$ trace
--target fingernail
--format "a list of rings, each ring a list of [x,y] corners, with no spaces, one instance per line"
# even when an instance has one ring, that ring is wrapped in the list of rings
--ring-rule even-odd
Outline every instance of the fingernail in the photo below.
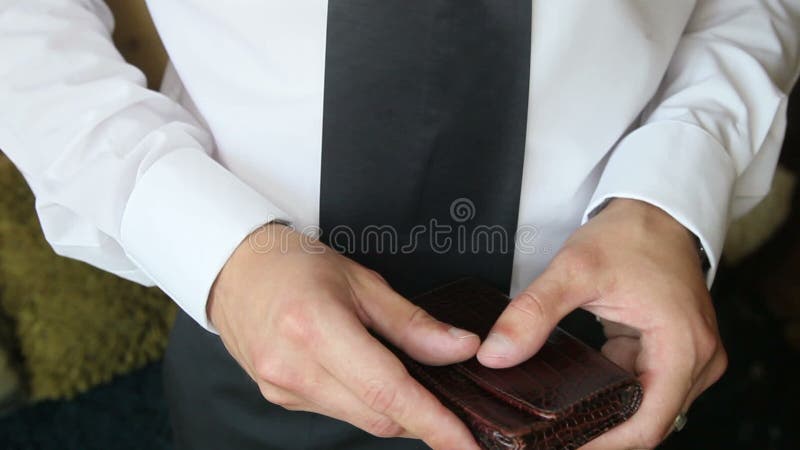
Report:
[[[506,356],[513,351],[513,344],[509,338],[499,333],[493,333],[495,332],[489,334],[481,349],[483,354],[490,357],[502,357]]]
[[[478,338],[478,335],[469,331],[454,327],[450,327],[448,331],[450,335],[460,340],[471,338]]]

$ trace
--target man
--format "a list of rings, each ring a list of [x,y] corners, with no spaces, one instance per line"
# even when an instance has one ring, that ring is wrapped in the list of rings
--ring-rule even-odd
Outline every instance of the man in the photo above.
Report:
[[[182,307],[166,358],[166,383],[178,448],[291,449],[478,448],[464,425],[406,373],[397,359],[367,331],[373,331],[424,363],[446,364],[476,356],[486,367],[510,367],[533,355],[559,320],[579,307],[600,317],[608,340],[602,350],[611,360],[638,375],[646,391],[640,410],[631,420],[584,446],[588,449],[653,448],[682,423],[693,401],[722,375],[726,362],[708,290],[718,264],[728,219],[751,208],[768,190],[785,128],[786,96],[798,75],[800,5],[790,0],[623,1],[367,0],[228,2],[161,0],[148,3],[172,63],[161,93],[145,90],[143,76],[123,61],[111,43],[112,15],[100,0],[0,0],[0,147],[15,162],[34,190],[43,230],[56,251],[140,283],[158,285]],[[407,297],[463,274],[476,275],[510,292],[514,300],[483,343],[468,330],[453,329],[412,306]],[[511,245],[464,247],[465,237],[487,229],[499,232]],[[383,248],[370,237],[387,230],[398,238]]]

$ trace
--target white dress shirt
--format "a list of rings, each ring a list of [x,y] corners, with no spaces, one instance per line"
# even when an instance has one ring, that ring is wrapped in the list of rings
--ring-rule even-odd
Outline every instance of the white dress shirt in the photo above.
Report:
[[[150,0],[149,8],[172,61],[161,93],[147,90],[143,74],[124,61],[111,42],[113,18],[101,0],[0,0],[0,148],[14,161],[32,187],[43,230],[55,251],[140,283],[160,286],[192,317],[210,330],[204,309],[211,284],[233,250],[252,230],[273,219],[288,220],[300,229],[318,224],[327,1],[317,0]],[[714,277],[729,219],[748,210],[768,192],[784,134],[787,96],[800,68],[800,1],[794,0],[540,0],[534,1],[529,119],[518,224],[535,227],[537,252],[515,252],[511,294],[525,287],[540,273],[561,245],[600,203],[611,197],[637,198],[661,207],[699,237],[710,258],[709,284]]]

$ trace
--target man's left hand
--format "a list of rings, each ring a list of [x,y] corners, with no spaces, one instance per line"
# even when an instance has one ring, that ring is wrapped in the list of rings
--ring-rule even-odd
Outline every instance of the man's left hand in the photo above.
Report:
[[[478,360],[487,367],[500,368],[513,366],[536,354],[560,319],[576,308],[582,308],[596,315],[603,323],[608,340],[601,351],[614,362],[637,375],[644,387],[643,403],[634,418],[585,445],[582,450],[654,449],[672,431],[676,418],[687,411],[694,400],[721,377],[727,367],[727,357],[719,335],[715,313],[705,281],[698,252],[692,234],[661,209],[637,200],[613,199],[608,206],[575,232],[542,275],[513,299],[478,352]]]

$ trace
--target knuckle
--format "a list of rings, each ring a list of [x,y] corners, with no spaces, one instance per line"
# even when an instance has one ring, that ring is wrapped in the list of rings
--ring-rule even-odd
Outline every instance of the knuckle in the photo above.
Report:
[[[723,347],[716,357],[716,358],[710,369],[711,384],[715,383],[720,380],[727,370],[729,361],[727,352],[726,352]]]
[[[408,323],[408,329],[414,329],[424,323],[434,321],[433,317],[429,314],[422,308],[416,305],[413,310],[409,316]]]
[[[435,323],[436,319],[435,319],[423,309],[421,307],[415,306],[408,318],[401,332],[403,334],[403,338],[412,339],[414,335],[424,328],[426,324]]]
[[[260,382],[264,382],[287,390],[297,391],[301,390],[303,384],[301,377],[297,376],[297,373],[276,358],[261,358],[254,363],[254,369]]]
[[[370,269],[366,269],[366,273],[371,280],[387,286],[389,285],[388,281],[378,272],[374,270]]]
[[[281,368],[279,364],[273,364],[271,360],[263,360],[256,363],[254,367],[259,380],[276,385],[282,385],[285,378],[289,378],[285,375],[285,371]]]
[[[390,438],[399,436],[403,432],[403,428],[393,420],[385,416],[379,416],[371,420],[370,420],[366,426],[365,431],[377,437],[384,438]]]
[[[300,408],[300,406],[296,398],[287,392],[265,383],[259,383],[259,389],[263,397],[269,402],[289,410],[296,410]]]
[[[378,413],[390,416],[395,416],[402,413],[402,404],[398,395],[397,389],[392,385],[382,380],[376,380],[368,383],[367,389],[364,394],[364,401],[367,406]]]
[[[705,328],[698,334],[696,346],[698,354],[698,358],[702,361],[710,361],[721,348],[721,344],[718,335],[713,331],[707,328]]]
[[[308,344],[312,342],[314,338],[314,330],[315,330],[313,317],[304,306],[300,305],[285,309],[281,315],[277,325],[279,335],[283,338],[293,342],[304,344]]]
[[[729,362],[729,356],[727,352],[724,348],[722,348],[719,357],[718,367],[720,372],[723,373],[728,370]]]
[[[523,290],[513,299],[509,305],[515,309],[520,311],[533,318],[538,320],[547,317],[547,311],[544,302],[539,294],[530,289]]]
[[[252,359],[253,363],[253,368],[258,379],[258,381],[263,381],[271,383],[282,376],[282,371],[280,368],[280,363],[279,359],[267,354],[257,356]]]

